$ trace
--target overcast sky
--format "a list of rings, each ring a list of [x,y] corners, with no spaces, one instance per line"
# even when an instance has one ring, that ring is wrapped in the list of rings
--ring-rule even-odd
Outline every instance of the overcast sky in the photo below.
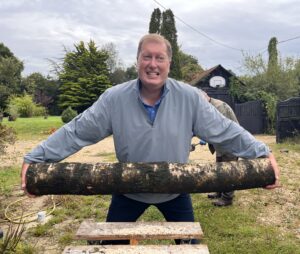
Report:
[[[178,37],[178,43],[184,52],[195,56],[203,68],[208,69],[218,64],[239,73],[243,58],[240,49],[248,51],[253,56],[266,49],[271,37],[277,37],[278,41],[283,41],[300,36],[300,0],[174,0],[63,0],[0,0],[0,40],[25,64],[24,76],[34,72],[40,72],[47,76],[51,68],[48,59],[54,60],[63,56],[63,46],[72,50],[74,43],[81,41],[87,42],[92,38],[100,48],[104,43],[114,43],[126,68],[135,62],[137,45],[141,36],[148,32],[149,23],[152,11],[156,8],[164,10],[162,6],[170,8],[177,17],[176,22]],[[289,41],[280,43],[278,49],[282,57],[300,57],[300,38]]]

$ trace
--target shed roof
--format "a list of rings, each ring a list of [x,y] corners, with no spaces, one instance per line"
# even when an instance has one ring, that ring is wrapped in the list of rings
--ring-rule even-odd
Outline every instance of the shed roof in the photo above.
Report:
[[[189,83],[194,86],[195,85],[200,81],[208,76],[215,70],[219,68],[221,68],[221,69],[229,74],[229,76],[233,76],[236,77],[236,75],[231,71],[226,69],[225,69],[221,64],[217,65],[209,69],[199,73],[195,76],[195,78]],[[239,79],[239,83],[240,81],[243,85],[243,81],[242,83]]]

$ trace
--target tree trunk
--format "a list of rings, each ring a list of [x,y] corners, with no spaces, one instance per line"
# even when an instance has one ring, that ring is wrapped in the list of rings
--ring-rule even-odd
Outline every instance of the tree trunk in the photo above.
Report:
[[[225,162],[202,164],[189,164],[167,163],[163,162],[157,163],[101,163],[95,164],[73,163],[43,163],[31,164],[26,174],[27,188],[28,192],[35,195],[58,194],[92,195],[96,194],[137,193],[195,193],[216,192],[237,190],[263,187],[275,182],[274,172],[268,159],[256,159],[254,160],[242,160],[230,162]]]

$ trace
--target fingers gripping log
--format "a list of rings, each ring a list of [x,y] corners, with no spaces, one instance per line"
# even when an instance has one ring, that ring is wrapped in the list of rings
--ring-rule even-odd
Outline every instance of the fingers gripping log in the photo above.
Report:
[[[194,193],[217,192],[256,188],[275,183],[275,175],[268,159],[255,159],[253,160],[242,160],[230,162],[225,162],[202,164],[189,164],[167,163],[163,162],[157,163],[101,163],[95,164],[73,163],[43,163],[31,164],[26,175],[27,191],[31,194],[38,195],[59,194],[92,195],[96,194],[131,193]]]

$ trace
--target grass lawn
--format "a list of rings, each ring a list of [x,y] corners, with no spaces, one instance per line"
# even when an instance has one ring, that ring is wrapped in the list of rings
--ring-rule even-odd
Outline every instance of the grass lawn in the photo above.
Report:
[[[48,136],[55,130],[59,128],[63,125],[63,123],[60,116],[51,116],[46,119],[43,117],[23,118],[19,118],[18,117],[16,121],[10,121],[6,118],[5,117],[2,123],[8,126],[13,128],[16,132],[17,134],[17,138],[22,140],[35,139],[43,138]]]
[[[271,146],[282,172],[281,174],[282,188],[271,191],[260,189],[237,191],[233,207],[218,208],[211,205],[211,201],[207,199],[206,194],[192,194],[196,222],[200,221],[204,234],[203,243],[207,244],[211,254],[246,253],[252,254],[261,253],[271,254],[275,253],[282,254],[300,254],[300,197],[299,193],[300,169],[300,149],[299,140],[291,140],[282,144],[272,144]],[[78,245],[87,243],[73,240],[74,235],[81,221],[85,219],[93,219],[104,222],[109,205],[110,196],[73,196],[54,196],[57,205],[49,221],[43,225],[39,224],[33,226],[25,232],[17,248],[13,253],[61,253],[65,245]],[[62,124],[60,117],[49,117],[48,119],[38,118],[20,118],[15,122],[3,122],[16,130],[19,140],[38,139],[46,137],[53,128],[59,128]],[[20,175],[19,165],[11,167],[5,167],[0,169],[0,228],[7,228],[9,223],[5,220],[4,211],[9,204],[18,198],[15,193],[20,180]],[[139,220],[148,221],[160,221],[164,218],[154,207],[150,207]],[[116,159],[111,151],[107,151],[106,154],[98,154],[112,161]],[[14,212],[24,209],[21,205],[15,208]],[[45,207],[51,207],[51,202],[46,202]],[[32,205],[37,203],[36,199],[31,199]],[[53,252],[44,249],[52,246]],[[0,241],[0,253],[1,251],[1,239]],[[165,243],[174,243],[169,241]]]
[[[203,197],[194,198],[194,204],[198,205],[196,216],[201,223],[206,241],[210,250],[210,253],[222,254],[233,253],[265,253],[263,254],[283,253],[289,254],[296,253],[300,253],[299,239],[296,238],[294,234],[286,232],[283,234],[279,228],[275,226],[260,224],[257,220],[257,215],[261,213],[264,205],[258,205],[255,207],[242,207],[236,204],[230,207],[220,208],[212,207],[208,201]],[[242,195],[237,194],[242,198]]]

